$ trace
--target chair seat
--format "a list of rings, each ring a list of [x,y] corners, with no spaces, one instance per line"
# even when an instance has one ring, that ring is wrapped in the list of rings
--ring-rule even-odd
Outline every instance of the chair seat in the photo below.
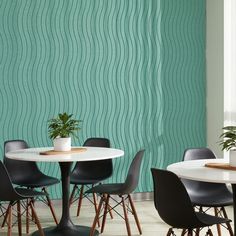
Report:
[[[52,185],[56,184],[60,182],[57,178],[52,177],[42,174],[39,175],[31,176],[31,178],[15,179],[16,180],[12,179],[12,181],[13,183],[18,185],[30,188],[38,188]]]
[[[196,227],[212,226],[210,225],[219,224],[230,222],[232,221],[230,219],[222,218],[217,217],[213,216],[203,213],[199,212],[195,212],[197,217],[201,222],[205,224],[206,225],[199,225]]]
[[[34,190],[21,188],[15,188],[16,192],[20,195],[23,197],[21,198],[28,198],[42,196],[47,196],[47,194],[43,192],[39,192]]]
[[[204,191],[204,193],[199,192],[197,195],[197,192],[191,193],[189,195],[193,205],[196,205],[204,207],[218,207],[229,206],[233,204],[233,200],[232,193],[228,191],[224,191],[222,192],[209,192],[207,195]]]
[[[70,183],[72,184],[81,185],[96,184],[106,179],[108,178],[106,177],[102,178],[98,178],[94,179],[90,177],[92,176],[85,176],[74,174],[74,175],[72,174],[70,179]]]
[[[118,195],[129,194],[129,192],[127,192],[124,184],[122,183],[116,183],[114,184],[101,184],[94,187],[88,190],[86,193],[98,193],[102,194],[104,193],[112,195]]]

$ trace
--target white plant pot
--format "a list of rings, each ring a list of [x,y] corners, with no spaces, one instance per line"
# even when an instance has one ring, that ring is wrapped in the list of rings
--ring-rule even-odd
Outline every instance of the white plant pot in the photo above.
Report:
[[[236,167],[236,149],[232,149],[234,150],[230,150],[229,153],[229,165],[235,167]]]
[[[70,151],[71,149],[71,137],[66,137],[68,138],[56,138],[53,140],[54,146],[54,150],[57,151]]]

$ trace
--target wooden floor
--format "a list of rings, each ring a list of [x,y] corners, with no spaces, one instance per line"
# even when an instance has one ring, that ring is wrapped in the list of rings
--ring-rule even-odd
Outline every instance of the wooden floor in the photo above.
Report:
[[[138,214],[142,228],[143,236],[165,236],[169,227],[160,219],[155,209],[152,201],[136,201],[135,204]],[[123,220],[119,216],[114,214],[114,218],[112,221],[108,216],[103,236],[120,236],[127,235],[125,225]],[[81,215],[79,218],[75,216],[76,212],[76,205],[73,205],[71,209],[71,216],[74,223],[84,225],[90,226],[92,223],[94,215],[93,207],[87,202],[83,206],[81,211]],[[53,226],[54,224],[49,210],[41,203],[36,205],[36,209],[42,225],[44,227]],[[130,219],[131,229],[132,235],[139,235],[134,220],[130,214]],[[60,204],[55,203],[55,205],[58,216],[61,214],[60,208]],[[0,236],[6,236],[6,227],[0,230]],[[232,217],[232,207],[228,207],[227,210],[229,217]],[[13,236],[17,236],[17,224],[13,228]],[[33,223],[31,223],[30,232],[34,232],[36,228]],[[225,229],[222,229],[222,236],[229,235]],[[181,231],[175,230],[176,236],[181,235]],[[216,227],[212,227],[214,235],[217,235],[215,228]],[[206,230],[203,230],[200,235],[205,235]],[[24,236],[25,234],[25,224],[23,227]]]

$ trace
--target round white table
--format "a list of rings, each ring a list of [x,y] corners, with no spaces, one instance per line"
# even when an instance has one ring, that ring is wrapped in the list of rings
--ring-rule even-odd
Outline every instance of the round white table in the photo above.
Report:
[[[69,210],[69,199],[70,175],[71,169],[73,162],[82,161],[89,161],[110,159],[120,157],[124,155],[124,151],[117,149],[108,148],[88,147],[80,147],[87,149],[85,151],[77,153],[66,154],[48,155],[41,155],[39,153],[54,149],[50,147],[45,148],[33,148],[18,150],[6,153],[6,157],[12,159],[25,161],[46,162],[58,162],[60,167],[61,172],[62,190],[62,214],[61,219],[58,225],[54,227],[43,228],[45,236],[88,236],[90,232],[90,227],[74,225],[71,220]],[[32,234],[34,236],[40,236],[39,231],[37,231]],[[96,230],[94,236],[96,236],[99,234]]]
[[[187,179],[207,182],[220,183],[230,183],[232,187],[233,192],[234,212],[234,234],[235,236],[236,228],[236,171],[234,170],[230,170],[220,169],[205,167],[206,162],[207,163],[226,163],[228,162],[224,159],[205,159],[201,160],[184,161],[172,164],[167,167],[167,170],[174,172],[178,177]]]

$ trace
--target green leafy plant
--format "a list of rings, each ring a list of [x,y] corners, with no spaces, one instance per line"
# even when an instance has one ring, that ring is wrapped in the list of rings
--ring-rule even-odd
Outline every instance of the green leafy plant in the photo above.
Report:
[[[222,150],[227,150],[228,152],[228,150],[236,148],[236,126],[225,126],[227,127],[223,127],[224,132],[220,135],[220,138],[222,138],[222,141],[220,141],[220,145],[222,145]]]
[[[81,120],[73,119],[72,118],[73,114],[70,114],[70,115],[65,112],[63,113],[59,113],[57,117],[55,118],[50,119],[48,122],[49,123],[48,127],[49,137],[52,139],[58,138],[58,137],[62,138],[66,138],[72,136],[73,136],[77,138],[79,137],[76,134],[76,132],[80,130],[80,127],[79,127]]]

